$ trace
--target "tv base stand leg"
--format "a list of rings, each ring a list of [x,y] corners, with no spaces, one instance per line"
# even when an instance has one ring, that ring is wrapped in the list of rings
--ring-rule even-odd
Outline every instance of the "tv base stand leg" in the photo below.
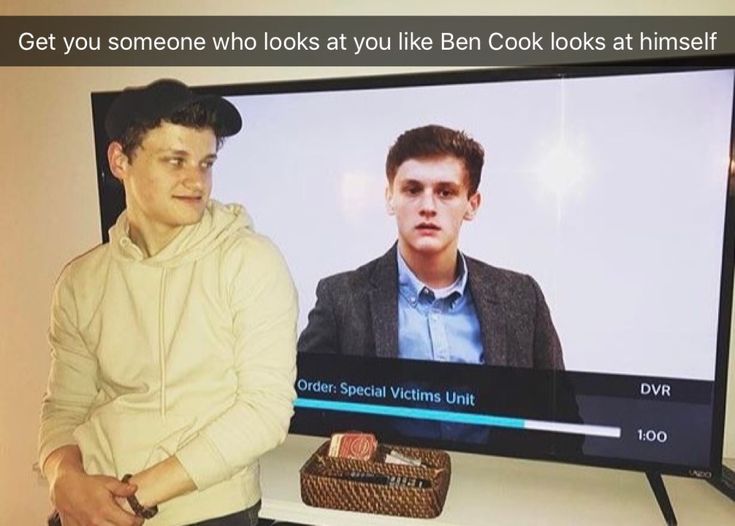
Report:
[[[669,497],[660,473],[654,472],[647,472],[646,475],[649,483],[668,526],[677,526],[677,521]]]
[[[722,464],[722,471],[720,477],[711,479],[707,479],[709,483],[735,502],[735,471]]]

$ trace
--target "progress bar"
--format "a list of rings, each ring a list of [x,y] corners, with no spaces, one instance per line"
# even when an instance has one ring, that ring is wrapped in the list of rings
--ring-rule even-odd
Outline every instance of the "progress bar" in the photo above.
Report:
[[[489,426],[554,432],[614,438],[621,438],[621,428],[618,427],[567,423],[550,421],[535,420],[470,413],[457,412],[398,406],[390,406],[349,402],[332,401],[304,398],[297,398],[294,405],[300,408],[360,413],[387,416]]]

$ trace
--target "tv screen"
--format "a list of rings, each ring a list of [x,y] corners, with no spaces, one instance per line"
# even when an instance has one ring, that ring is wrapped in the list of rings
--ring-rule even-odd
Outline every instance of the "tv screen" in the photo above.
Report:
[[[206,87],[201,90],[225,95],[242,113],[245,131],[225,141],[215,168],[213,199],[245,204],[257,229],[278,244],[290,266],[300,299],[297,399],[291,433],[317,435],[353,429],[375,433],[381,441],[490,454],[538,458],[700,476],[719,471],[722,450],[726,364],[729,343],[733,264],[733,220],[729,185],[732,179],[734,69],[621,66],[613,68],[557,68],[501,70]],[[103,238],[125,204],[121,188],[108,172],[103,118],[114,93],[93,94]]]

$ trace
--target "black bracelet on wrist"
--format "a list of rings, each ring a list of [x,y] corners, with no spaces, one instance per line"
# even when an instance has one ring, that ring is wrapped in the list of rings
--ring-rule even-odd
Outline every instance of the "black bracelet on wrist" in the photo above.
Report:
[[[136,516],[141,517],[139,518],[149,519],[155,516],[158,512],[158,506],[146,507],[141,505],[134,494],[127,497],[127,501],[130,506],[134,512]],[[131,478],[132,478],[132,474],[125,474],[121,480],[124,483],[128,483]]]

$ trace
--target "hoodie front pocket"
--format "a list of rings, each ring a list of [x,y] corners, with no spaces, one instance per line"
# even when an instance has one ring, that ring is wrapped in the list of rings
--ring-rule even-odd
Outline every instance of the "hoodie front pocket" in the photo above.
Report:
[[[156,413],[139,414],[129,413],[107,406],[93,412],[89,420],[77,428],[74,434],[82,453],[85,470],[91,474],[102,474],[119,477],[126,473],[137,473],[162,461],[175,454],[185,437],[195,424],[195,418],[173,415],[168,415],[164,420]]]

